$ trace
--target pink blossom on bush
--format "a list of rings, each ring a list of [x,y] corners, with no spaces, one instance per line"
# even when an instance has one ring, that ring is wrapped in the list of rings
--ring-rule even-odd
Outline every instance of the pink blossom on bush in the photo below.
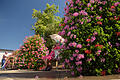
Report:
[[[81,24],[85,23],[83,22],[82,20]]]
[[[84,15],[88,15],[88,14],[85,10],[82,10],[81,9],[80,14]]]
[[[101,19],[101,17],[99,16],[97,16],[96,19]]]
[[[108,1],[102,1],[102,3],[104,6],[107,2]]]
[[[88,46],[90,46],[89,42],[87,45]]]
[[[73,60],[73,57],[70,57],[70,60]]]
[[[77,43],[75,42],[73,42],[72,45],[74,47],[76,47]]]
[[[87,7],[91,7],[91,4],[89,3],[88,2]]]
[[[38,43],[38,41],[35,42]]]
[[[75,50],[76,53],[79,53],[79,50]]]
[[[93,34],[94,36],[98,34],[99,33],[95,32]]]
[[[119,47],[120,45],[120,43],[116,43],[116,46]]]
[[[105,62],[105,58],[101,58],[101,62]]]
[[[74,35],[74,38],[76,38],[76,35]]]
[[[72,43],[67,44],[71,47],[72,45]]]
[[[82,61],[78,61],[80,62],[76,62],[75,61],[76,65],[81,65],[82,63]]]
[[[82,48],[82,46],[83,45],[79,44],[78,43],[77,48]]]
[[[116,2],[115,4],[114,2],[114,6],[118,6],[120,3],[120,2]]]
[[[81,72],[82,71],[82,67],[78,68],[77,67],[77,71]]]
[[[69,60],[67,59],[64,60],[66,61],[64,62],[69,63]]]
[[[96,51],[100,53],[102,51],[100,50]]]
[[[90,0],[90,3],[94,3],[95,1],[94,0]]]
[[[72,71],[71,74],[74,75],[74,71]]]
[[[73,57],[76,57],[77,55],[78,54],[73,54]]]
[[[77,58],[78,57],[80,59],[84,58],[84,55],[82,54],[78,54]]]
[[[91,61],[92,59],[93,58],[88,58],[87,61]]]
[[[73,16],[78,16],[79,14],[80,13],[77,12],[73,13]]]
[[[95,9],[93,8],[95,7],[91,7],[91,10]]]
[[[70,36],[71,40],[74,34],[71,34]]]
[[[67,35],[68,36],[70,36],[71,32],[69,31]]]
[[[95,41],[96,38],[93,36],[91,38],[91,42]]]

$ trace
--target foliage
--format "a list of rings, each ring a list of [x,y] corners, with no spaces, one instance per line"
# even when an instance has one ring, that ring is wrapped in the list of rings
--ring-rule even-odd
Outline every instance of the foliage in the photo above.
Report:
[[[20,47],[19,52],[18,50],[19,54],[18,52],[17,56],[16,60],[17,59],[15,64],[17,68],[22,69],[29,69],[40,70],[45,67],[46,63],[44,61],[44,56],[46,56],[49,52],[47,46],[46,48],[44,42],[45,42],[43,38],[38,35],[33,35],[35,36],[27,37],[24,41],[24,45]]]
[[[115,73],[119,72],[120,63],[119,65],[120,59],[120,54],[119,56],[120,50],[120,4],[119,0],[67,0],[65,9],[64,9],[66,14],[65,15],[64,22],[59,25],[64,28],[58,33],[66,39],[65,42],[64,49],[61,54],[62,58],[61,61],[62,61],[64,65],[63,66],[71,69],[71,74],[77,76],[82,74],[85,75],[102,75]]]
[[[33,9],[33,14],[32,15],[35,20],[36,18],[36,21],[33,26],[33,30],[35,31],[35,34],[39,34],[40,36],[44,37],[44,39],[48,42],[45,43],[48,48],[51,49],[51,46],[54,45],[54,42],[51,40],[49,35],[57,33],[59,30],[59,26],[58,26],[61,20],[62,19],[58,16],[55,16],[55,15],[58,11],[59,13],[58,6],[54,5],[54,4],[50,6],[49,4],[46,4],[46,8],[47,9],[43,10],[43,12]]]

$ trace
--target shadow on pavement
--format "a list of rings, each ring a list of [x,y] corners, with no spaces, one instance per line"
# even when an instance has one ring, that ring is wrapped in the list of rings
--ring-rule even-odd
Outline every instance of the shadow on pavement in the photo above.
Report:
[[[31,71],[33,72],[29,72],[25,71],[27,72],[20,72],[14,73],[16,72],[7,73],[3,72],[5,73],[0,73],[0,77],[5,77],[18,78],[36,78],[34,77],[39,76],[39,78],[63,78],[67,76],[68,78],[70,76],[70,72],[69,71],[65,72],[67,71],[33,71],[35,72]]]

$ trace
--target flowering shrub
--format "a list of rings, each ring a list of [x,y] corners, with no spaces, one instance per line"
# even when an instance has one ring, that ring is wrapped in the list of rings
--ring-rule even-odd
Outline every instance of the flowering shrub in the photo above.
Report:
[[[72,69],[71,70],[71,74],[73,75],[77,75],[77,76],[82,74],[85,75],[104,75],[119,72],[120,63],[119,65],[120,59],[120,54],[119,56],[120,50],[120,8],[120,4],[119,0],[68,0],[64,3],[66,3],[65,12],[64,22],[59,25],[63,27],[63,28],[61,32],[58,33],[65,38],[65,42],[64,49],[61,54],[62,57],[63,67]]]
[[[44,59],[44,55],[45,57],[49,52],[47,48],[47,46],[46,48],[44,42],[45,42],[43,38],[38,35],[34,35],[34,36],[29,37],[24,40],[24,45],[20,47],[19,54],[18,52],[17,57],[16,64],[17,68],[22,69],[29,69],[40,70],[45,67],[46,64],[45,63],[43,57]]]

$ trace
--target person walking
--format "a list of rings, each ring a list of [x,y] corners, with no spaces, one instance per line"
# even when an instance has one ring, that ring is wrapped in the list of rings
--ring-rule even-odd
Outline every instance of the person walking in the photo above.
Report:
[[[2,70],[6,70],[5,66],[6,62],[7,56],[8,53],[6,51],[2,58],[2,63],[1,64]]]

